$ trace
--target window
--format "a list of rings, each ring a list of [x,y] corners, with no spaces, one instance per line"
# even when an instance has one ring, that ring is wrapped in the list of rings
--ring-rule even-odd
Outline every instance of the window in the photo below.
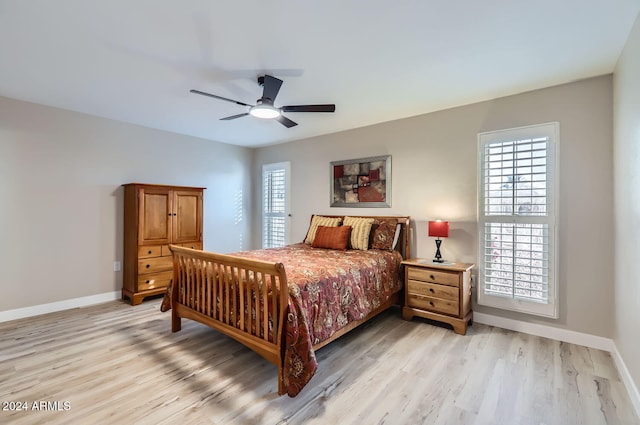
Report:
[[[289,195],[289,182],[290,166],[289,162],[284,162],[280,163],[268,164],[263,165],[262,180],[262,191],[263,195],[262,204],[262,213],[263,231],[262,244],[263,248],[281,247],[289,243],[288,215]]]
[[[479,134],[479,275],[478,304],[552,317],[557,317],[556,242],[557,234],[556,194],[558,186],[556,168],[556,146],[558,142],[558,122],[520,128]]]

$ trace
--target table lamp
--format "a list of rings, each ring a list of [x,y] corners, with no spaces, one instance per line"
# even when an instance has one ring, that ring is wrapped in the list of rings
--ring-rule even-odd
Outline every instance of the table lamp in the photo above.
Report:
[[[436,237],[436,246],[437,248],[434,260],[432,261],[439,263],[445,262],[443,261],[440,251],[440,247],[442,242],[439,238],[445,238],[449,236],[449,224],[447,221],[438,220],[434,221],[428,221],[428,237]]]

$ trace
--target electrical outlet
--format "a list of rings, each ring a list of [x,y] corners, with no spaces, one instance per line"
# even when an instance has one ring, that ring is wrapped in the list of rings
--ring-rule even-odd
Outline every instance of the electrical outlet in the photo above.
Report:
[[[113,270],[116,272],[121,271],[121,262],[119,261],[114,261],[113,266]]]

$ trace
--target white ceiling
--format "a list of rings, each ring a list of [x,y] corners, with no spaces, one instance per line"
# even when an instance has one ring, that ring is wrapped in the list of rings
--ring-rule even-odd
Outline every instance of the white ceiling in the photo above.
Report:
[[[299,0],[120,0],[98,1],[76,0],[0,0],[0,95],[241,146],[263,146],[388,121],[612,72],[640,8],[639,0],[352,0],[303,1]],[[250,117],[221,122],[219,118],[245,112],[247,107],[189,93],[192,88],[253,104],[262,95],[255,78],[266,73],[285,80],[275,105],[336,103],[336,113],[286,113],[300,125],[288,129],[278,123]]]

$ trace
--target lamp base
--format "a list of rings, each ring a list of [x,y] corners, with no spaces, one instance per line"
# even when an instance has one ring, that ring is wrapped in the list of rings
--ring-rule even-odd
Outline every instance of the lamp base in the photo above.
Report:
[[[442,242],[439,238],[434,242],[436,242],[436,246],[437,248],[433,262],[439,263],[443,263],[444,261],[442,258],[440,251],[440,247]]]

